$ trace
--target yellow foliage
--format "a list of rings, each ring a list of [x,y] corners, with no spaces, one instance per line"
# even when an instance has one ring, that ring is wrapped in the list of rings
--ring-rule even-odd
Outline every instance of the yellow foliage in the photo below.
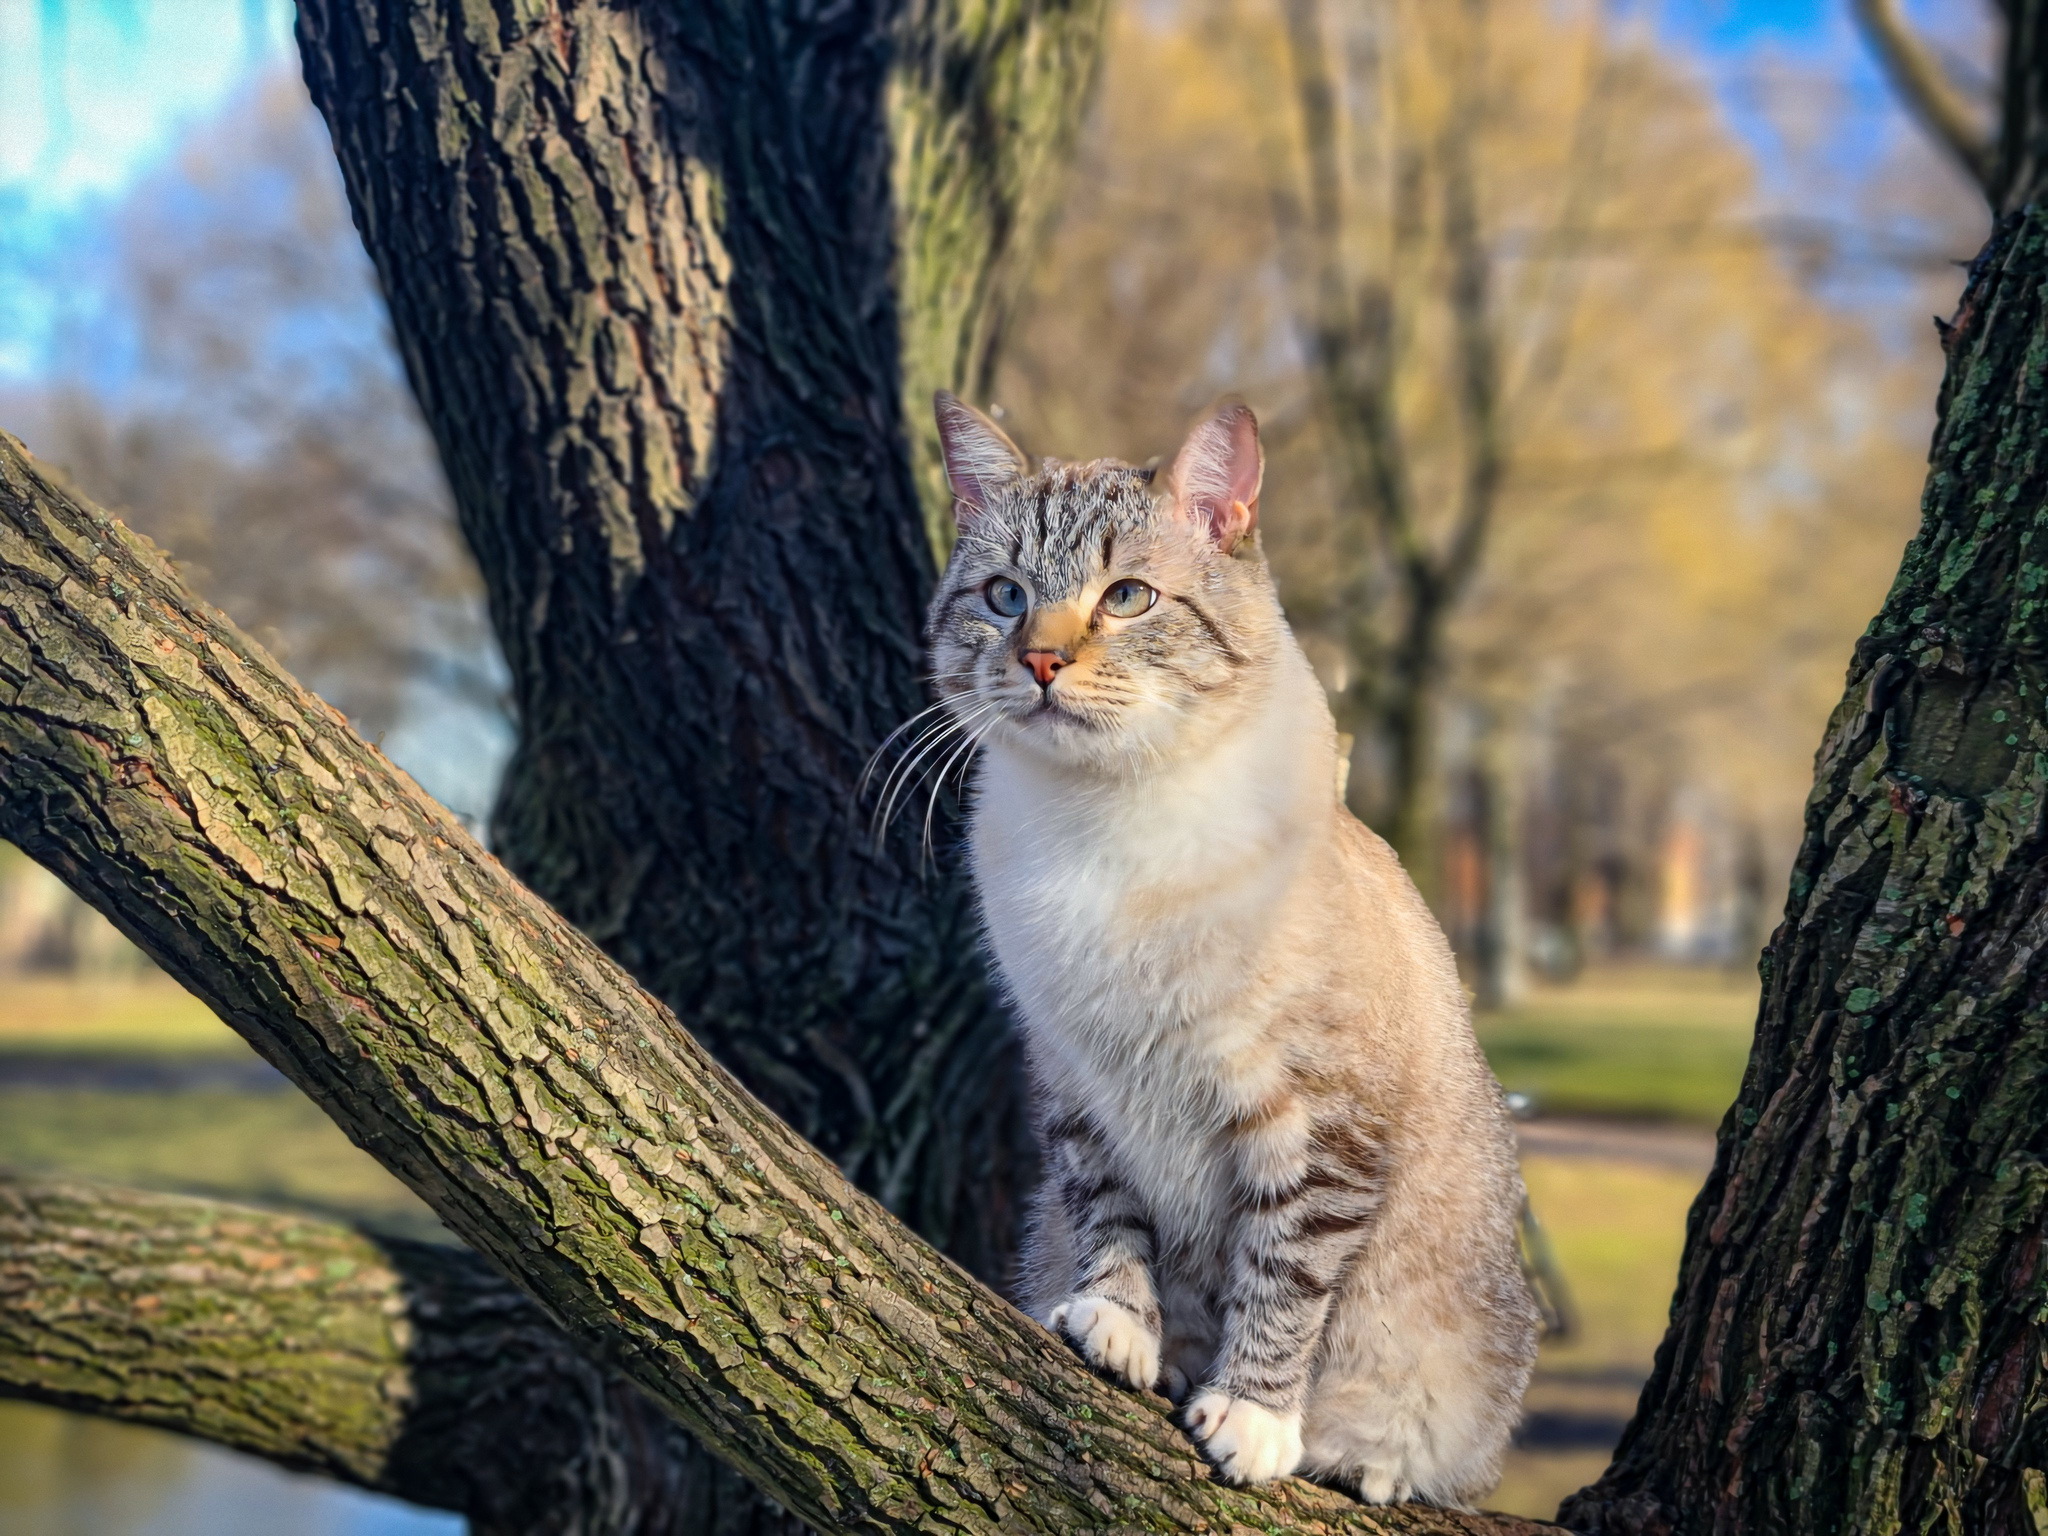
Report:
[[[1477,0],[1346,0],[1315,17],[1336,86],[1342,306],[1386,304],[1395,414],[1423,542],[1444,548],[1470,460],[1444,194],[1450,154],[1470,157],[1506,467],[1483,558],[1449,625],[1443,681],[1447,696],[1531,719],[1563,750],[1617,761],[1641,794],[1706,791],[1780,851],[1794,834],[1815,746],[1855,634],[1876,606],[1914,520],[1929,381],[1810,290],[1759,227],[1755,167],[1698,82],[1641,30],[1617,27],[1595,3],[1482,4]],[[1241,391],[1259,411],[1269,447],[1263,534],[1290,612],[1329,684],[1341,693],[1402,616],[1397,592],[1313,365],[1314,319],[1331,302],[1312,253],[1315,198],[1286,23],[1291,0],[1157,1],[1118,9],[1098,108],[1061,224],[1009,346],[998,395],[1027,446],[1061,455],[1169,453],[1188,417],[1218,392]]]

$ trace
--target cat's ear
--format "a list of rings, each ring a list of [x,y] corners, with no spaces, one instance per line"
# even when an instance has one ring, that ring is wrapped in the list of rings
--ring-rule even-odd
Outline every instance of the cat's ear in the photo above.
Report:
[[[1226,553],[1235,549],[1256,525],[1258,500],[1263,471],[1263,455],[1255,417],[1248,406],[1233,399],[1222,404],[1192,430],[1175,458],[1169,484],[1180,513],[1208,531],[1213,542]]]
[[[963,523],[984,510],[993,491],[1025,474],[1029,466],[1024,455],[994,422],[944,389],[935,393],[934,406],[946,474],[954,497],[956,519]]]

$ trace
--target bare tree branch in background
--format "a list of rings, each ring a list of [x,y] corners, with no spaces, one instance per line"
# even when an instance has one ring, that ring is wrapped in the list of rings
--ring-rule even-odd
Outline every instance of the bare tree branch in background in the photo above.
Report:
[[[462,707],[487,731],[504,718],[503,682],[484,616],[483,587],[456,525],[445,479],[391,348],[374,275],[351,225],[331,149],[298,81],[281,72],[264,75],[130,194],[110,220],[109,248],[81,279],[102,296],[68,319],[57,374],[29,404],[39,453],[65,466],[84,490],[176,554],[193,580],[372,735]],[[469,787],[479,814],[487,781]]]
[[[1452,620],[1480,570],[1509,470],[1511,442],[1501,344],[1493,292],[1495,258],[1481,225],[1473,142],[1487,108],[1483,77],[1487,27],[1486,0],[1461,0],[1461,20],[1440,37],[1450,101],[1425,149],[1394,128],[1380,150],[1397,182],[1390,258],[1380,268],[1356,277],[1347,258],[1346,176],[1341,166],[1338,94],[1319,0],[1286,0],[1284,16],[1309,190],[1299,232],[1312,297],[1306,322],[1320,403],[1346,468],[1350,502],[1375,537],[1373,551],[1359,549],[1343,627],[1351,650],[1349,682],[1337,699],[1341,724],[1382,741],[1392,760],[1376,804],[1362,783],[1353,803],[1387,834],[1425,891],[1434,891],[1439,875],[1436,839],[1442,820],[1437,753]],[[1398,398],[1413,361],[1402,331],[1414,326],[1403,291],[1427,285],[1429,264],[1403,252],[1425,217],[1413,201],[1433,181],[1440,201],[1442,296],[1452,322],[1450,385],[1458,412],[1455,484],[1438,492],[1439,507],[1418,486]],[[1506,1000],[1514,959],[1502,950],[1500,967],[1482,966],[1481,991],[1490,1004]],[[1568,195],[1559,219],[1565,229],[1584,221],[1584,201]],[[1372,102],[1385,85],[1370,78],[1352,82],[1352,95]],[[1551,327],[1549,351],[1561,353],[1570,327],[1560,319]],[[1597,147],[1596,135],[1581,132],[1574,158]],[[1367,122],[1353,127],[1362,136],[1381,131]],[[1486,926],[1504,933],[1513,925],[1503,918]],[[1554,376],[1561,356],[1542,364]]]
[[[1933,47],[1917,34],[1901,10],[1899,0],[1849,0],[1853,16],[1899,99],[1928,133],[1995,203],[1998,172],[1998,143],[1993,124],[1995,114],[1969,96]]]
[[[1265,546],[1288,610],[1356,745],[1351,804],[1387,831],[1397,764],[1379,711],[1394,698],[1411,585],[1455,549],[1494,474],[1473,439],[1492,419],[1498,467],[1475,567],[1443,620],[1433,774],[1439,909],[1466,959],[1480,954],[1498,857],[1481,846],[1479,805],[1527,805],[1531,938],[1553,975],[1594,954],[1657,944],[1678,788],[1715,819],[1715,846],[1749,823],[1776,859],[1790,859],[1810,767],[1809,720],[1835,696],[1840,650],[1861,626],[1911,527],[1923,380],[1853,312],[1811,302],[1812,286],[1869,257],[1849,226],[1760,214],[1755,160],[1696,78],[1599,4],[1468,7],[1378,0],[1336,7],[1291,0],[1234,0],[1227,6],[1121,12],[1101,118],[1000,391],[1023,442],[1056,452],[1147,457],[1215,390],[1240,389],[1271,423]],[[1932,238],[1885,254],[1945,272],[1954,247]],[[1447,108],[1483,67],[1480,110],[1453,136]],[[1484,792],[1476,780],[1518,760],[1531,783]]]

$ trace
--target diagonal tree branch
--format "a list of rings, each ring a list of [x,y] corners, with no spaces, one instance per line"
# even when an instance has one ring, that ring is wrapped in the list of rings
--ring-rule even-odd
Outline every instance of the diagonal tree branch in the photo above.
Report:
[[[1467,1532],[1501,1523],[1453,1512],[1372,1513],[1300,1482],[1244,1492],[1216,1484],[1159,1403],[1110,1388],[1047,1335],[918,1239],[740,1088],[612,960],[516,882],[433,802],[218,614],[199,605],[153,548],[43,475],[14,440],[0,437],[0,832],[54,871],[202,998],[562,1326],[581,1349],[621,1372],[787,1508],[828,1532],[1268,1529]]]
[[[732,1505],[744,1485],[631,1386],[589,1364],[534,1305],[466,1249],[369,1237],[344,1225],[202,1200],[0,1175],[0,1394],[198,1436],[294,1468],[466,1515],[473,1536],[665,1536],[707,1503]],[[753,1524],[715,1523],[733,1536],[799,1536],[798,1521],[745,1499]]]

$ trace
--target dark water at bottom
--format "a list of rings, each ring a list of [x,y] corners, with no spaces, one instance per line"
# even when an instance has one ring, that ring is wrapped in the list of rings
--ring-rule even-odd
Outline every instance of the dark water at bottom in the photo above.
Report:
[[[170,1434],[89,1419],[26,1405],[0,1402],[0,1536],[464,1536],[466,1522],[454,1515],[425,1510],[311,1477],[287,1473],[256,1460]]]

